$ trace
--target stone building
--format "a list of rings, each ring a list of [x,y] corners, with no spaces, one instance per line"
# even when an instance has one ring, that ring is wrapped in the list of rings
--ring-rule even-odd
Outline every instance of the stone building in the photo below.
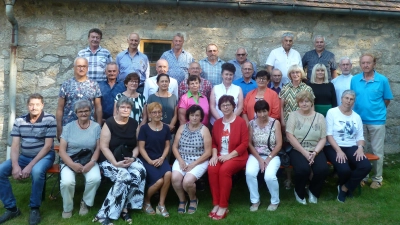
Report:
[[[197,1],[149,1],[145,4],[135,4],[134,0],[122,4],[104,0],[93,3],[95,1],[51,0],[16,1],[13,12],[18,25],[18,46],[16,50],[16,116],[26,113],[26,99],[29,94],[39,92],[45,96],[45,110],[55,114],[60,83],[73,76],[73,61],[78,51],[87,45],[87,30],[96,27],[103,31],[102,46],[111,50],[114,60],[118,52],[127,48],[126,37],[129,32],[138,32],[142,39],[159,40],[170,40],[175,33],[180,32],[185,35],[184,48],[193,54],[197,61],[205,57],[205,48],[208,43],[216,43],[220,50],[220,57],[227,61],[234,58],[235,50],[242,45],[248,50],[250,60],[255,61],[259,70],[264,69],[266,59],[272,49],[280,46],[280,37],[285,32],[292,32],[295,36],[294,47],[301,55],[313,48],[312,37],[318,34],[325,35],[327,43],[327,49],[335,54],[337,60],[343,56],[349,56],[353,63],[353,73],[359,72],[358,57],[364,52],[371,52],[378,57],[377,70],[388,77],[395,97],[390,105],[387,123],[386,152],[399,152],[400,119],[397,113],[400,109],[398,98],[400,94],[400,51],[400,9],[398,3],[391,1],[287,1],[209,1],[205,0]],[[1,135],[0,148],[0,162],[5,159],[8,136],[8,123],[12,106],[10,102],[10,59],[12,55],[10,48],[12,41],[12,27],[6,16],[6,3],[15,2],[11,0],[0,1],[0,131]]]

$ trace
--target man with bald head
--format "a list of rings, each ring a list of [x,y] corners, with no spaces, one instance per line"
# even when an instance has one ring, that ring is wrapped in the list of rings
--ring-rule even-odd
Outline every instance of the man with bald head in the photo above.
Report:
[[[144,89],[143,94],[146,99],[146,101],[149,97],[149,96],[157,92],[158,89],[157,78],[159,74],[167,74],[169,68],[168,63],[165,59],[159,59],[156,63],[156,67],[157,75],[149,78],[145,81]],[[177,80],[173,78],[170,75],[170,80],[169,87],[168,91],[176,96],[178,96],[178,85]]]
[[[282,79],[282,73],[278,68],[277,70],[276,68],[272,70],[271,76],[271,80],[268,84],[268,88],[272,89],[274,91],[279,95],[280,91],[282,90],[282,86],[283,86],[281,81]]]
[[[200,86],[199,91],[205,96],[209,99],[211,92],[213,86],[212,86],[211,82],[206,79],[203,78],[199,75],[202,73],[202,69],[199,63],[195,62],[192,62],[189,66],[189,76],[191,75],[195,75],[200,77],[201,83],[200,81]],[[189,88],[187,82],[188,78],[187,78],[179,84],[179,100],[180,98],[180,97],[188,92]]]
[[[140,42],[140,36],[136,33],[132,33],[128,35],[127,42],[129,44],[128,49],[123,51],[118,54],[116,58],[116,62],[119,68],[118,80],[123,82],[126,76],[130,73],[136,72],[140,77],[140,82],[136,92],[143,93],[144,84],[146,79],[150,77],[150,67],[148,57],[137,49]]]
[[[208,80],[214,85],[220,84],[222,82],[221,71],[221,67],[225,62],[218,57],[219,52],[216,44],[209,44],[206,48],[206,53],[207,57],[199,61],[199,64],[202,69],[203,73],[202,72],[202,77]]]
[[[243,75],[242,71],[242,67],[243,63],[248,62],[249,62],[252,64],[253,70],[252,79],[255,79],[256,71],[257,70],[256,63],[252,62],[250,62],[247,58],[248,54],[246,49],[242,47],[239,47],[236,52],[235,55],[235,59],[228,61],[228,62],[233,64],[234,65],[236,69],[234,77],[234,80],[236,80],[242,77]]]
[[[245,98],[247,94],[247,93],[257,88],[257,84],[256,82],[252,77],[254,71],[253,64],[249,61],[243,63],[241,69],[243,75],[244,76],[240,78],[233,81],[233,85],[234,84],[240,87],[241,87],[243,94],[243,98]]]

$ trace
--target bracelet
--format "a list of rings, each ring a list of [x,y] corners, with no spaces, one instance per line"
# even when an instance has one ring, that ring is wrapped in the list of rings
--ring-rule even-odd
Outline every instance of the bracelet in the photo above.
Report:
[[[273,157],[270,155],[267,156],[272,159]]]
[[[361,147],[364,151],[364,146],[362,145],[358,145],[359,149]]]

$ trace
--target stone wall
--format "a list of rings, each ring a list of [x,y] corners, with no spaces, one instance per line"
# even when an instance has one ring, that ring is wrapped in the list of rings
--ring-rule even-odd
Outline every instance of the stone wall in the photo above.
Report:
[[[396,112],[400,111],[398,100],[400,93],[400,77],[398,73],[400,69],[400,45],[398,41],[400,34],[400,18],[395,18],[297,13],[219,9],[129,5],[117,4],[101,4],[69,2],[35,1],[17,1],[14,12],[20,28],[18,55],[17,96],[17,116],[26,113],[25,100],[30,93],[39,92],[45,96],[45,110],[55,114],[59,87],[62,82],[73,76],[72,68],[74,58],[79,50],[87,45],[87,30],[98,26],[103,32],[102,46],[110,50],[114,58],[122,50],[127,48],[126,37],[129,32],[138,32],[143,39],[162,39],[169,40],[177,32],[183,33],[186,39],[184,47],[198,60],[205,57],[205,48],[208,43],[214,43],[219,46],[221,58],[227,61],[234,58],[235,51],[240,45],[248,49],[250,59],[256,61],[259,69],[263,69],[269,52],[280,45],[280,36],[285,32],[293,32],[295,36],[294,48],[302,54],[313,48],[312,37],[318,33],[327,37],[327,49],[335,53],[337,61],[341,56],[349,56],[353,62],[353,73],[359,72],[358,58],[362,52],[372,52],[378,57],[377,70],[389,77],[395,98],[390,105],[387,125],[386,152],[398,152],[400,126],[400,121]],[[11,27],[5,15],[4,1],[0,1],[0,132],[2,136],[0,143],[0,162],[4,160],[7,139],[9,54],[10,56]]]

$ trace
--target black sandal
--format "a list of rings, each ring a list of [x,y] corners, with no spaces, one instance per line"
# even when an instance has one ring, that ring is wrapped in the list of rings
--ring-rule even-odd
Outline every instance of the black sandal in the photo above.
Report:
[[[132,219],[129,214],[130,213],[122,211],[120,215],[121,218],[130,225],[131,223],[132,225]]]

